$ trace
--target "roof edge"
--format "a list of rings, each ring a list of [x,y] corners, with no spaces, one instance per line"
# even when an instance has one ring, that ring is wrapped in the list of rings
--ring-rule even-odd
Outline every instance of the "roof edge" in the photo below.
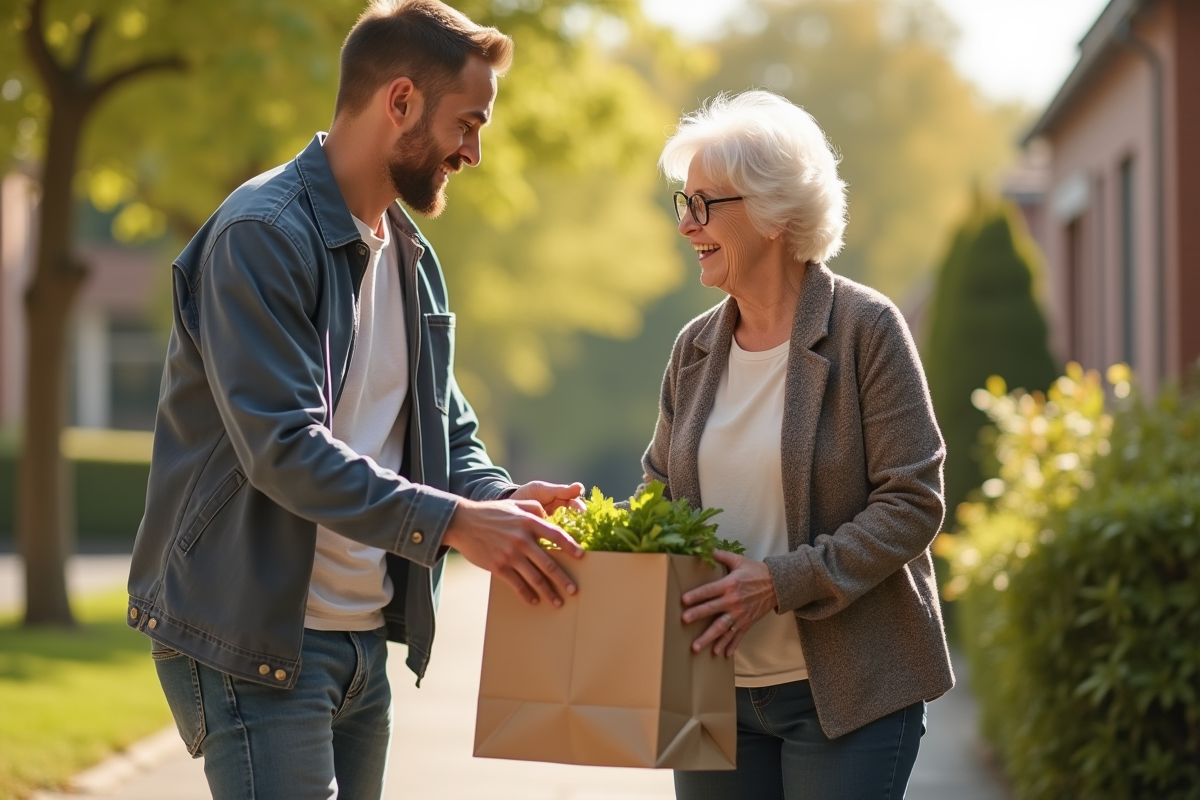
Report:
[[[1121,45],[1119,40],[1121,28],[1129,25],[1140,12],[1154,0],[1110,0],[1078,45],[1080,53],[1078,61],[1055,95],[1037,120],[1021,138],[1021,146],[1028,146],[1031,141],[1047,133],[1059,120],[1076,99],[1080,92],[1090,84],[1101,68]]]

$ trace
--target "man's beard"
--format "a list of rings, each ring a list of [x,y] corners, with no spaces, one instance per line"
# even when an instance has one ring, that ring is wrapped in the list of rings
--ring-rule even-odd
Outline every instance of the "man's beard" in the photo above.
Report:
[[[444,158],[431,132],[431,114],[427,111],[423,118],[414,129],[406,133],[397,141],[391,157],[385,165],[398,197],[423,216],[436,217],[444,210],[446,203],[444,184],[439,187],[436,182],[440,168],[444,162],[453,171],[458,171],[462,162],[462,157],[456,154]]]

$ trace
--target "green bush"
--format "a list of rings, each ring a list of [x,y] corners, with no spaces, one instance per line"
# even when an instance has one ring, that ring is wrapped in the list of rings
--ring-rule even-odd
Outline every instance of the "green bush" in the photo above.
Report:
[[[931,311],[931,318],[923,355],[932,398],[948,451],[945,471],[947,508],[954,509],[983,481],[977,450],[979,432],[987,422],[986,417],[970,404],[971,392],[992,375],[1000,375],[1009,385],[1044,391],[1054,380],[1058,371],[1047,347],[1047,325],[1034,295],[1040,263],[1034,245],[1011,206],[979,198],[956,236],[939,271]]]
[[[1046,397],[992,392],[975,398],[997,425],[992,440],[999,471],[994,499],[960,508],[961,532],[938,543],[955,571],[946,595],[957,597],[959,629],[983,708],[984,732],[997,749],[1021,798],[1200,798],[1200,396],[1168,390],[1152,405],[1129,399],[1113,417],[1103,411],[1100,377],[1072,366]],[[1109,370],[1115,395],[1130,395],[1127,369]]]
[[[132,542],[144,511],[145,494],[149,473],[150,434],[144,432],[68,429],[63,436],[63,449],[72,470],[76,521],[80,539],[128,540]],[[15,530],[16,478],[19,443],[15,435],[10,432],[0,437],[0,536],[12,536]]]

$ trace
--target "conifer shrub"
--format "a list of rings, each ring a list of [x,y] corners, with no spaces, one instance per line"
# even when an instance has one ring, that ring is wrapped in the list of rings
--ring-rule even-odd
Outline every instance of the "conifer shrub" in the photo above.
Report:
[[[959,630],[983,709],[984,731],[1000,755],[1019,797],[1029,800],[1055,799],[1200,798],[1200,397],[1193,391],[1167,390],[1155,402],[1143,404],[1131,396],[1127,369],[1113,368],[1109,376],[1116,395],[1130,397],[1111,415],[1103,409],[1104,391],[1099,376],[1072,365],[1044,399],[1021,392],[1005,394],[997,383],[974,399],[996,424],[997,498],[960,507],[961,533],[938,541],[955,572],[946,594],[959,599]]]
[[[976,198],[974,206],[956,235],[939,270],[923,357],[936,414],[948,448],[945,472],[947,508],[952,511],[981,485],[982,477],[977,441],[988,419],[971,404],[971,393],[993,375],[1001,376],[1009,386],[1044,391],[1059,373],[1047,346],[1047,325],[1034,293],[1041,267],[1036,248],[1010,204]]]

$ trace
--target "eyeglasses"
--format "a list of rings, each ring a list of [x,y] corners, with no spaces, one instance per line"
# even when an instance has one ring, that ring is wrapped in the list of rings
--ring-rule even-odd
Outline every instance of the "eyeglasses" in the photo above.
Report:
[[[690,211],[693,218],[700,226],[706,225],[709,219],[709,207],[714,204],[742,200],[742,196],[714,199],[708,199],[698,194],[688,195],[681,191],[675,191],[673,195],[674,205],[678,221],[682,221],[685,212]]]

